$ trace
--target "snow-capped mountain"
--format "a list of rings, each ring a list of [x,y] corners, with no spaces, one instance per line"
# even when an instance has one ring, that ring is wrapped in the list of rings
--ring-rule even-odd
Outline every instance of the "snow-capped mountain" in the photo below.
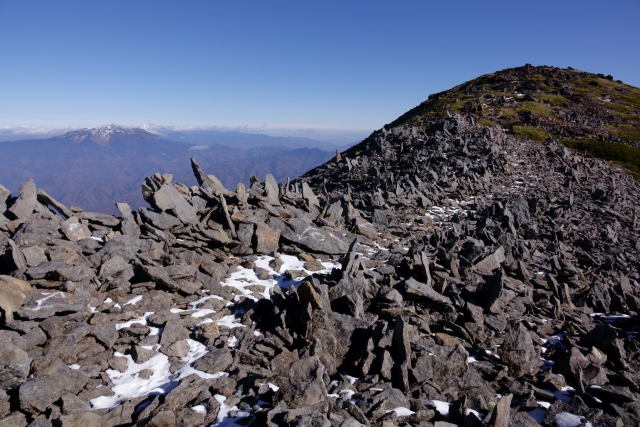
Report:
[[[228,138],[208,139],[206,144],[188,140],[180,140],[150,132],[144,129],[112,125],[75,130],[50,138],[43,138],[0,143],[0,159],[4,160],[0,171],[0,181],[14,192],[24,180],[31,177],[44,189],[57,195],[64,204],[80,206],[90,210],[114,212],[113,200],[129,202],[135,208],[144,204],[139,187],[145,176],[158,171],[174,174],[176,179],[192,184],[189,157],[197,157],[203,167],[213,170],[225,185],[232,186],[241,181],[247,182],[252,175],[262,176],[271,171],[279,180],[288,177],[293,178],[312,167],[322,163],[331,157],[331,152],[317,149],[273,145],[269,146],[246,146]]]
[[[108,143],[115,140],[130,140],[143,141],[161,138],[158,134],[152,133],[140,128],[135,128],[125,127],[113,124],[108,125],[95,128],[86,128],[65,133],[57,138],[67,140],[78,143],[85,142],[91,142],[101,144]]]

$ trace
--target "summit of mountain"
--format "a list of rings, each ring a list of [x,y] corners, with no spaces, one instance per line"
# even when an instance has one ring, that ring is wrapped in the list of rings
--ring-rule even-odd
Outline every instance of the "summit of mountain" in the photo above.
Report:
[[[393,163],[388,155],[376,156],[380,147],[389,145],[391,138],[401,145],[405,156],[410,158],[425,146],[409,142],[439,133],[447,119],[454,115],[468,119],[478,126],[490,129],[493,134],[499,133],[535,144],[553,140],[569,148],[622,166],[636,178],[640,178],[640,89],[623,83],[608,75],[590,73],[569,68],[525,65],[481,76],[445,91],[431,95],[423,103],[408,111],[340,155],[351,164],[344,163],[346,169],[336,169],[338,163],[330,161],[306,173],[303,178],[310,182],[327,182],[328,187],[337,188],[349,181],[349,174],[355,164],[374,166],[382,173],[373,173],[371,179],[364,183],[373,186],[388,170],[398,175],[403,173],[403,165]],[[371,164],[365,159],[378,159]],[[397,151],[400,147],[386,147]],[[339,176],[330,176],[335,170]]]

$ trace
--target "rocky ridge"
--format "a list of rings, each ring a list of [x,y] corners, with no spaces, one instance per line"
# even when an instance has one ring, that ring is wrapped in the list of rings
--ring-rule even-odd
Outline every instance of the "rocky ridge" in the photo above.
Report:
[[[125,204],[118,204],[119,216],[82,211],[62,204],[27,180],[15,197],[0,187],[0,245],[3,249],[0,282],[3,345],[0,349],[0,425],[333,425],[338,426],[383,425],[634,425],[640,420],[637,331],[640,288],[639,183],[618,167],[574,153],[552,140],[539,145],[457,114],[426,128],[404,125],[382,129],[354,148],[292,183],[278,183],[271,175],[231,191],[193,162],[192,168],[199,186],[176,185],[169,174],[148,177],[141,192],[151,207],[133,211]]]

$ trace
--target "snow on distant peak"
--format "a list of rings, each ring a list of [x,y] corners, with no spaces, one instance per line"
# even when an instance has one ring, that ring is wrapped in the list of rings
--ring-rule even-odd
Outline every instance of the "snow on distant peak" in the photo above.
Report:
[[[86,128],[66,133],[63,137],[70,139],[75,142],[90,141],[96,143],[106,143],[118,137],[128,136],[153,137],[157,137],[157,135],[149,132],[146,129],[125,127],[114,124],[109,124],[104,126],[93,128]]]
[[[163,134],[159,131],[162,129],[158,126],[151,124],[147,124],[145,123],[138,127],[141,129],[147,132],[158,135],[159,135]]]

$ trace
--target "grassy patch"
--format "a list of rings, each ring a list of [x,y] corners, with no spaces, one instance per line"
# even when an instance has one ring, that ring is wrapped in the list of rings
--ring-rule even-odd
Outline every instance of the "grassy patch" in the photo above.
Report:
[[[509,108],[501,108],[500,111],[500,115],[511,118],[515,118],[517,116],[517,112],[513,109]]]
[[[583,140],[563,140],[562,143],[567,147],[588,153],[595,157],[618,163],[624,166],[638,179],[640,179],[640,149],[626,144],[607,141]]]
[[[524,113],[529,113],[537,117],[550,117],[555,116],[555,112],[551,108],[544,104],[536,102],[528,101],[520,104],[520,108],[516,111]]]
[[[620,137],[630,141],[640,141],[640,127],[628,124],[620,124],[612,128],[612,133]]]
[[[551,94],[545,93],[536,94],[537,97],[554,105],[559,106],[564,106],[568,105],[569,101],[564,97],[560,95]]]
[[[485,126],[497,126],[497,123],[491,120],[484,118],[479,118],[477,121],[478,124]]]
[[[512,132],[517,135],[538,141],[544,141],[550,137],[549,133],[543,129],[533,126],[529,126],[514,125],[512,128]]]

